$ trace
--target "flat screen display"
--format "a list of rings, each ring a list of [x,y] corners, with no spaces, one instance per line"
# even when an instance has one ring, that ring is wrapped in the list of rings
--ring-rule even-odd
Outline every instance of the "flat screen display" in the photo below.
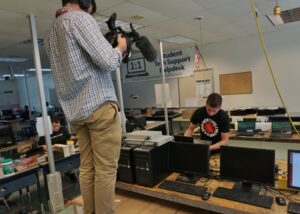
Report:
[[[227,146],[222,146],[220,152],[220,177],[224,179],[232,179],[232,180],[245,182],[257,184],[274,186],[275,168],[275,151],[273,150],[262,149],[250,148],[237,147]]]

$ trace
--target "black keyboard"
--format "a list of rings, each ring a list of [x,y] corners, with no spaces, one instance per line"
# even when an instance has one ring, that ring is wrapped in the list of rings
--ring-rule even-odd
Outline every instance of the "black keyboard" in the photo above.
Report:
[[[273,197],[268,196],[264,196],[256,194],[244,192],[242,192],[230,189],[220,187],[219,186],[213,194],[213,196],[226,199],[235,201],[239,202],[253,205],[265,208],[267,208],[271,209],[271,207],[273,203]]]
[[[290,202],[288,205],[288,211],[286,212],[293,214],[300,214],[300,203]]]
[[[198,186],[195,185],[178,182],[174,181],[166,180],[159,185],[159,188],[168,190],[177,192],[184,193],[192,195],[201,196],[207,191],[207,189],[206,187]]]
[[[238,136],[242,136],[240,137],[246,136],[246,137],[250,136],[254,136],[256,134],[253,132],[239,132],[235,135]]]

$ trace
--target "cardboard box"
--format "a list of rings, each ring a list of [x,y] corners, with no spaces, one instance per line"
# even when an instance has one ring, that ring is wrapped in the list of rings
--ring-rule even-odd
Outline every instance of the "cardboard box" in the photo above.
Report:
[[[192,115],[196,109],[197,108],[191,108],[183,110],[182,117],[184,119],[190,119]]]
[[[78,197],[73,200],[73,204],[74,214],[83,214],[83,201],[81,196]]]
[[[54,144],[53,147],[53,151],[57,151],[63,153],[65,158],[66,157],[67,157],[71,155],[72,153],[72,145],[58,144]]]

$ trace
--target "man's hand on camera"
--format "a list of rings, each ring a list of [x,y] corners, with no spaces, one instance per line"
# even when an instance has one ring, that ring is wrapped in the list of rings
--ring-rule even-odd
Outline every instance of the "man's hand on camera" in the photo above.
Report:
[[[122,54],[122,56],[124,56],[124,52],[125,53],[127,49],[127,45],[126,38],[119,35],[118,35],[117,39],[117,43],[118,43],[117,47],[120,51]]]

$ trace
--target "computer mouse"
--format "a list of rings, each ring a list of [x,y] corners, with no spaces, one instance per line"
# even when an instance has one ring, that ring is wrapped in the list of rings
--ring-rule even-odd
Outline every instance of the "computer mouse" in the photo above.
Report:
[[[286,205],[286,202],[284,198],[279,196],[275,198],[277,203],[277,204],[282,206]]]
[[[202,199],[202,200],[206,201],[207,200],[210,198],[211,194],[210,192],[205,192],[204,194],[203,192]]]

